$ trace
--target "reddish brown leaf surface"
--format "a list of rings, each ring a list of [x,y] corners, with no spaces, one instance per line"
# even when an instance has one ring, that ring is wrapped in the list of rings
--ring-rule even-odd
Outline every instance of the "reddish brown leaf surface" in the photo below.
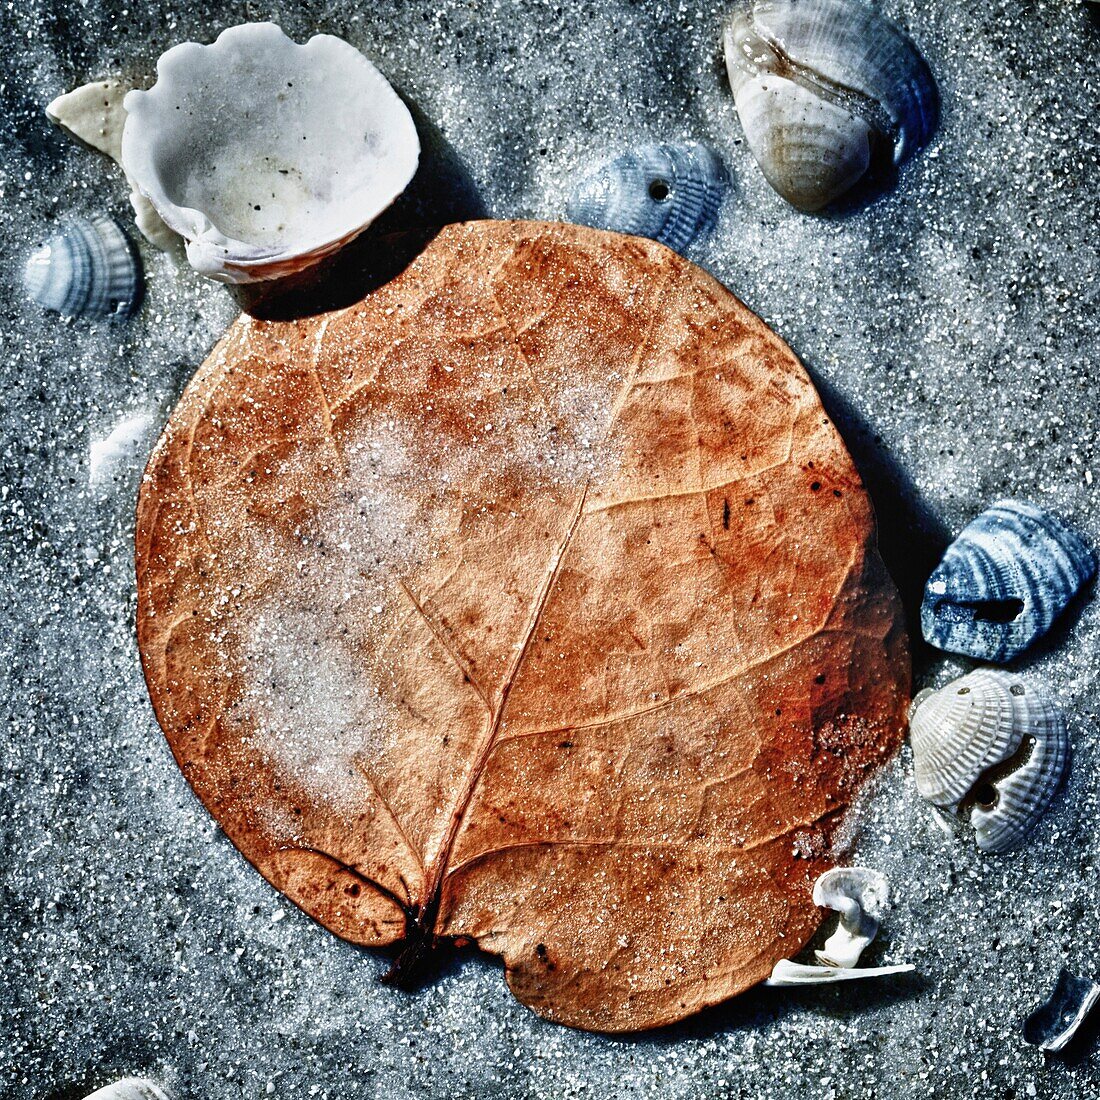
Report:
[[[705,273],[656,243],[564,225],[480,222],[446,228],[406,272],[351,309],[289,324],[239,319],[191,382],[151,460],[138,505],[139,646],[157,716],[189,781],[241,851],[274,885],[337,934],[364,945],[470,939],[503,957],[513,993],[540,1014],[582,1028],[625,1031],[667,1023],[746,989],[806,943],[820,921],[809,888],[829,865],[856,791],[901,741],[909,668],[898,600],[875,550],[872,511],[848,456],[797,359],[770,330]]]

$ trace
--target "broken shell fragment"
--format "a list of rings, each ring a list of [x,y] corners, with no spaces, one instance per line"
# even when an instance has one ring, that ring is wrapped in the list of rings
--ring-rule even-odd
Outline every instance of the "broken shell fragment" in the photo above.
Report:
[[[122,100],[131,87],[117,78],[105,78],[84,85],[55,98],[46,108],[45,112],[50,121],[59,126],[74,139],[106,155],[117,162],[121,160],[121,143],[125,114]]]
[[[959,815],[969,814],[979,849],[991,853],[1003,853],[1024,839],[1048,807],[1062,779],[1070,753],[1064,716],[1043,689],[1001,669],[978,669],[934,692],[921,692],[914,700],[910,714],[910,734],[918,794],[935,806]]]
[[[912,972],[916,969],[913,964],[901,964],[881,967],[849,968],[800,964],[789,960],[780,960],[773,968],[771,975],[764,984],[771,987],[819,985]]]
[[[88,1095],[84,1100],[171,1100],[166,1092],[150,1080],[142,1078],[124,1078],[103,1087]]]
[[[1096,575],[1096,557],[1076,532],[1051,513],[1022,501],[1000,500],[968,524],[949,548],[926,584],[921,611],[922,632],[928,642],[946,651],[995,662],[1010,661],[1046,632],[1076,593]]]
[[[129,85],[116,78],[105,78],[84,85],[54,99],[45,109],[46,116],[77,142],[109,157],[121,167],[121,143],[126,114],[122,101],[130,89]],[[138,229],[149,242],[162,251],[168,251],[180,239],[162,221],[147,199],[135,190],[131,182],[130,200]]]
[[[124,462],[140,458],[145,452],[143,447],[154,425],[153,417],[147,413],[140,413],[123,420],[114,427],[106,437],[94,441],[90,444],[88,477],[91,487],[107,482]]]
[[[1062,1051],[1072,1040],[1091,1011],[1100,999],[1100,983],[1086,978],[1078,978],[1062,967],[1052,994],[1025,1019],[1022,1028],[1025,1040],[1045,1051],[1056,1053]]]
[[[875,938],[882,917],[889,903],[889,887],[885,876],[872,869],[857,867],[838,867],[824,873],[816,882],[813,891],[813,900],[816,905],[838,911],[839,919],[837,929],[825,942],[823,949],[815,951],[816,957],[828,967],[855,968],[862,952]]]
[[[747,142],[770,185],[783,197],[803,211],[817,211],[847,191],[867,173],[879,152],[897,165],[930,139],[938,117],[938,93],[931,73],[912,40],[892,22],[858,0],[759,0],[733,17],[724,33],[724,51],[728,75]]]
[[[134,312],[142,294],[142,272],[137,253],[119,225],[107,215],[97,215],[90,218],[71,218],[29,258],[24,270],[24,286],[29,296],[42,307],[69,317],[79,315],[127,317]]]
[[[579,224],[652,238],[680,252],[713,228],[728,184],[727,172],[716,154],[707,146],[696,143],[646,145],[599,165],[578,183],[568,204],[569,218]]]
[[[404,190],[416,171],[421,146],[409,110],[373,64],[345,40],[321,34],[298,46],[272,23],[252,23],[227,29],[210,46],[187,42],[168,50],[158,61],[158,81],[147,91],[132,91],[126,96],[122,154],[123,169],[171,229],[185,237],[188,260],[197,271],[220,282],[245,283],[284,277],[311,266],[353,240]]]

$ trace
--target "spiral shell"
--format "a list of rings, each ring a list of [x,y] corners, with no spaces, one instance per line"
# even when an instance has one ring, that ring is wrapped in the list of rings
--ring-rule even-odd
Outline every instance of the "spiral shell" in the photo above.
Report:
[[[972,521],[952,544],[926,584],[921,611],[922,632],[928,642],[944,650],[994,662],[1010,661],[1046,632],[1080,588],[1096,575],[1096,561],[1092,551],[1070,527],[1048,512],[1024,502],[1002,499]]]
[[[599,165],[579,181],[566,207],[571,220],[581,224],[655,239],[680,253],[713,228],[728,185],[727,173],[717,155],[704,144],[648,144]]]
[[[29,296],[41,306],[68,317],[81,314],[125,317],[132,314],[140,301],[142,290],[142,271],[137,254],[126,235],[114,220],[104,215],[97,215],[90,218],[72,218],[28,259],[24,272],[24,285]]]
[[[933,77],[915,45],[896,25],[858,0],[760,0],[735,15],[724,33],[725,60],[737,110],[750,148],[771,186],[800,210],[817,211],[839,197],[867,173],[880,150],[896,165],[929,140],[938,118],[938,95]]]
[[[1064,716],[1043,689],[1001,669],[978,669],[936,691],[923,691],[914,700],[910,716],[910,734],[918,794],[934,805],[958,814],[969,813],[979,849],[992,853],[1003,853],[1020,842],[1031,830],[1051,802],[1063,776],[1070,755]]]

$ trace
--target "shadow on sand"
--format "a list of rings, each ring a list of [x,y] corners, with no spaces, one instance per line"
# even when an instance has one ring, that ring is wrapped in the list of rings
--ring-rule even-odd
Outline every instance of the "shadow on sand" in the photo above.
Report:
[[[487,210],[462,160],[433,123],[410,103],[422,147],[419,167],[407,190],[360,237],[325,261],[295,276],[268,283],[254,283],[231,288],[242,310],[263,320],[291,320],[351,305],[404,270],[445,224],[487,217]]]

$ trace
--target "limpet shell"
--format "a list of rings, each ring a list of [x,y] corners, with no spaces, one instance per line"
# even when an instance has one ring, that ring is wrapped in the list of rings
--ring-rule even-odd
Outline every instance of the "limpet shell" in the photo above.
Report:
[[[680,252],[713,229],[728,185],[728,176],[719,158],[709,147],[697,143],[645,145],[598,165],[578,182],[568,203],[569,219],[580,224],[652,238]]]
[[[133,313],[140,301],[143,287],[140,260],[126,234],[113,219],[105,215],[96,215],[89,218],[71,217],[26,262],[23,279],[27,294],[42,307],[68,317],[79,315],[127,317]]]
[[[1043,689],[1001,669],[978,669],[936,691],[922,691],[914,699],[910,715],[910,732],[917,789],[921,797],[938,807],[959,815],[969,813],[979,849],[993,854],[1007,851],[1025,838],[1048,807],[1062,779],[1070,755],[1064,716]]]
[[[759,0],[730,19],[723,38],[727,70],[737,109],[751,151],[774,190],[803,211],[817,211],[845,193],[867,173],[879,152],[898,165],[929,140],[938,118],[938,93],[931,73],[912,40],[891,21],[858,0]]]
[[[993,662],[1011,661],[1047,631],[1077,592],[1096,575],[1096,556],[1075,531],[1051,513],[1022,501],[1006,499],[998,501],[968,524],[949,548],[926,584],[921,611],[922,632],[929,643],[947,651]]]

